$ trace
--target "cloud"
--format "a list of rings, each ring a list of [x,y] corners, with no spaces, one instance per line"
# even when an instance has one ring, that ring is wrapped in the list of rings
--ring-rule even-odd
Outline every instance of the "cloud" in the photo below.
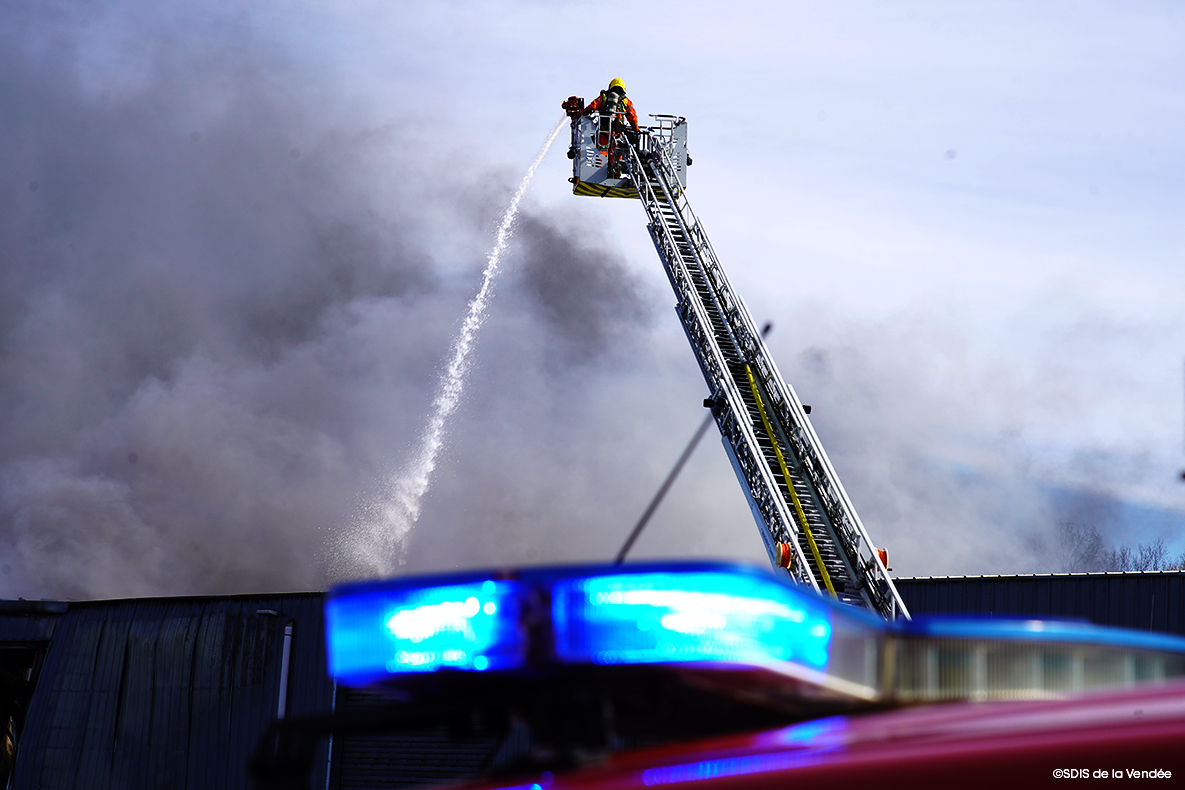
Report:
[[[325,529],[349,510],[358,483],[388,443],[407,439],[401,412],[424,397],[435,361],[422,353],[448,334],[447,314],[457,296],[443,284],[418,228],[441,209],[421,192],[423,158],[391,156],[415,141],[344,103],[317,104],[326,83],[291,89],[312,70],[285,51],[254,40],[244,20],[190,6],[166,22],[121,6],[85,28],[76,22],[83,6],[38,4],[5,8],[7,35],[0,56],[4,113],[0,128],[10,142],[0,153],[0,549],[0,594],[84,596],[318,587],[325,577],[318,558]],[[89,72],[100,34],[114,47],[128,31],[139,43],[105,71]],[[479,237],[478,229],[449,211],[459,237]],[[395,166],[403,190],[375,188]]]
[[[414,28],[391,62],[374,55],[389,44],[375,8],[293,15],[200,2],[185,4],[6,3],[0,11],[0,237],[0,597],[102,596],[320,588],[338,574],[327,547],[411,454],[431,404],[443,359],[478,280],[494,223],[522,172],[486,164],[513,160],[547,133],[521,124],[493,147],[486,122],[506,98],[495,90],[440,97],[448,86],[508,84],[492,66],[477,78],[463,58],[436,72],[451,29],[441,21],[433,53],[413,49]],[[812,419],[866,525],[903,574],[1011,572],[1049,567],[1025,539],[1090,511],[1100,522],[1168,453],[1118,417],[1153,412],[1152,427],[1178,418],[1179,368],[1152,410],[1146,368],[1124,367],[1150,332],[1161,334],[1156,367],[1178,335],[1117,316],[1091,335],[1089,303],[1042,300],[1012,333],[960,323],[962,269],[993,273],[1011,293],[1032,257],[998,271],[988,257],[949,262],[974,244],[927,244],[948,214],[911,230],[907,273],[849,229],[877,221],[849,213],[858,185],[836,182],[795,227],[795,243],[824,250],[811,267],[769,267],[787,237],[778,203],[756,212],[725,185],[746,183],[736,167],[724,177],[700,175],[695,196],[737,282],[763,283],[745,295],[780,324],[771,342],[782,370],[814,410]],[[596,201],[559,212],[542,199],[526,206],[437,475],[406,549],[406,571],[531,562],[605,559],[612,556],[703,415],[704,384],[672,311],[648,241],[632,246],[607,231],[624,213]],[[762,560],[754,525],[721,447],[706,441],[636,547],[634,556],[723,556]],[[929,281],[935,271],[956,279],[936,298],[895,295],[870,319],[852,306],[885,297],[858,266],[839,278],[830,262],[846,238],[850,259],[884,266],[886,282]],[[513,39],[516,74],[540,74],[529,49]],[[779,244],[737,249],[728,234],[760,240],[757,224]],[[474,112],[464,130],[441,134],[435,120]],[[369,66],[343,56],[364,27]],[[728,161],[728,148],[704,138],[702,162]],[[819,292],[841,294],[825,310],[802,303]],[[1109,523],[1116,540],[1131,519],[1123,507]],[[1011,239],[1015,227],[991,223],[987,236]],[[575,200],[558,176],[546,194]],[[522,109],[552,123],[557,107]],[[813,275],[829,289],[802,290]],[[960,143],[960,168],[974,158]]]
[[[985,436],[983,415],[1001,411],[1007,425],[1012,389],[990,365],[974,360],[958,331],[922,313],[900,315],[885,324],[867,325],[836,321],[825,310],[804,315],[804,321],[829,323],[827,345],[804,348],[782,368],[804,402],[813,405],[811,420],[874,542],[889,548],[892,567],[902,575],[1033,571],[1037,565],[1021,544],[1021,536],[1049,520],[1046,500],[1027,482],[1032,470],[1020,435]]]
[[[216,12],[204,20],[194,6],[167,20],[108,15],[103,23],[144,37],[107,75],[78,71],[95,46],[69,17],[78,7],[65,4],[52,13],[32,8],[7,11],[20,19],[20,37],[0,53],[5,106],[20,108],[0,121],[10,143],[0,154],[3,207],[0,218],[0,537],[0,595],[77,597],[321,587],[331,574],[330,535],[359,517],[359,507],[407,455],[432,397],[438,369],[489,243],[483,227],[501,209],[500,176],[468,172],[469,162],[347,102],[319,103],[334,87],[332,73],[308,83],[315,70],[286,46],[254,39],[250,21]],[[579,221],[526,215],[500,296],[520,320],[512,332],[483,337],[480,364],[488,370],[525,360],[542,409],[573,370],[620,358],[613,348],[646,331],[650,314],[635,278]],[[490,386],[479,377],[470,396],[477,404],[490,401]],[[429,529],[418,539],[430,546],[439,538]],[[539,454],[538,444],[519,449],[524,458]]]

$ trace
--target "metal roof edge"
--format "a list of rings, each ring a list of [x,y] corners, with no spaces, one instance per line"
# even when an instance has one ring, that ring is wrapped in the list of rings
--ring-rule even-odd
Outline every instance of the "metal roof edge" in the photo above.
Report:
[[[894,577],[893,582],[926,581],[942,581],[996,579],[1002,580],[1017,579],[1052,578],[1109,577],[1137,577],[1176,576],[1185,575],[1185,569],[1154,571],[1108,571],[1053,573],[1033,573],[934,576]]]
[[[241,593],[221,595],[179,595],[137,596],[121,598],[108,598],[53,600],[43,599],[39,601],[20,599],[12,600],[0,598],[0,614],[11,613],[19,611],[64,613],[69,606],[83,606],[87,605],[144,602],[195,602],[199,601],[254,600],[318,596],[322,597],[326,594],[322,591],[291,591],[267,593]],[[26,610],[19,607],[31,607]],[[33,607],[49,607],[38,609]]]
[[[0,616],[9,615],[34,614],[62,614],[66,612],[70,602],[64,601],[44,599],[38,600],[27,600],[22,598],[14,600],[0,599]]]

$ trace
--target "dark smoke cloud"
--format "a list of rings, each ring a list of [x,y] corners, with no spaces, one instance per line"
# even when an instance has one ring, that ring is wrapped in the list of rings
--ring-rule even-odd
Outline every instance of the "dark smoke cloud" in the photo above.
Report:
[[[478,189],[421,136],[336,100],[335,78],[278,43],[265,44],[246,16],[194,6],[160,19],[133,4],[94,14],[84,28],[80,4],[29,4],[0,10],[0,107],[0,242],[0,597],[69,597],[312,588],[325,584],[327,534],[349,521],[363,492],[410,449],[430,402],[438,369],[491,240],[484,230],[506,202],[490,200],[489,175]],[[491,372],[510,371],[531,382],[540,410],[564,387],[565,370],[614,357],[613,347],[647,328],[645,301],[618,258],[598,254],[583,238],[587,229],[536,214],[524,219],[518,270],[500,284],[510,325],[490,332],[469,398],[477,425],[498,398],[525,399]],[[94,37],[105,30],[124,51],[107,72],[92,72]],[[487,473],[495,456],[538,456],[539,444],[490,446],[471,442]],[[427,526],[421,539],[428,547],[443,539]],[[473,440],[462,422],[457,441]],[[437,259],[447,236],[449,260]]]
[[[562,348],[564,362],[577,363],[591,361],[618,344],[626,334],[646,322],[652,315],[653,294],[643,294],[638,278],[631,273],[620,256],[608,251],[611,247],[603,236],[587,226],[570,221],[561,227],[554,219],[525,214],[517,230],[517,242],[523,250],[517,274],[519,287],[530,300],[530,305]]]
[[[8,142],[0,152],[0,548],[5,557],[0,594],[77,596],[270,588],[317,583],[316,528],[338,516],[361,458],[360,426],[343,417],[357,393],[342,385],[373,360],[354,350],[376,304],[420,301],[438,290],[430,259],[409,226],[389,219],[361,187],[378,146],[399,146],[398,131],[364,135],[345,118],[318,117],[315,107],[285,88],[301,75],[277,53],[252,43],[245,25],[230,19],[205,20],[194,8],[171,28],[114,14],[94,23],[135,28],[144,38],[110,74],[86,72],[86,37],[96,30],[78,23],[79,5],[5,6],[0,64],[0,132]]]

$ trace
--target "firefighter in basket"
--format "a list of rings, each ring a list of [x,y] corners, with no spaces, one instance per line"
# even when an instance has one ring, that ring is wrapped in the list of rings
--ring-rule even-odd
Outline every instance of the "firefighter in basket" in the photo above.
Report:
[[[616,78],[609,83],[608,88],[584,108],[584,114],[589,115],[595,112],[600,113],[603,119],[612,119],[612,125],[618,129],[626,128],[636,134],[639,130],[636,110],[631,100],[627,97],[623,80]]]
[[[620,131],[635,138],[639,131],[637,113],[631,100],[627,97],[623,80],[616,77],[599,96],[582,109],[571,99],[563,106],[575,122],[575,115],[591,115],[595,113],[599,116],[598,132],[596,144],[599,150],[608,153],[610,177],[622,177],[624,173],[624,150],[618,150],[615,139]]]

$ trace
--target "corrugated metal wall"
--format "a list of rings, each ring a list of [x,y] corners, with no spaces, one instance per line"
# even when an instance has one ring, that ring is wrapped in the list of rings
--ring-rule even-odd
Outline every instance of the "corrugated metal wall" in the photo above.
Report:
[[[1049,618],[1081,618],[1102,625],[1185,635],[1185,571],[962,577],[925,577],[896,579],[895,583],[912,615],[965,613],[995,616],[1031,616]]]
[[[58,619],[19,743],[13,779],[13,788],[247,788],[246,762],[277,709],[284,626],[295,620],[288,698],[289,715],[329,710],[333,691],[325,668],[321,593],[259,597],[154,599],[73,603]],[[15,633],[0,619],[0,642],[10,639]],[[319,763],[318,786],[324,786],[327,755]]]

